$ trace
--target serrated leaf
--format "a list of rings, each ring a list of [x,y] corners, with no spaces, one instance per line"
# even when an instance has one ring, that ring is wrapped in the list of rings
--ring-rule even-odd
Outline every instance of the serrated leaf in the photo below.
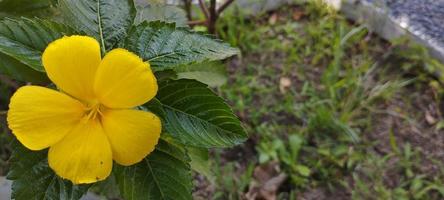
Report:
[[[32,69],[29,67],[7,55],[0,53],[0,74],[2,74],[10,77],[16,80],[26,82],[30,82],[40,84],[44,84],[49,82],[49,80],[45,74]]]
[[[22,18],[21,20],[5,19],[0,21],[0,52],[5,54],[34,69],[35,70],[43,72],[44,70],[41,63],[41,54],[49,43],[65,35],[69,35],[74,34],[74,30],[66,26],[49,21],[43,20]]]
[[[227,75],[225,65],[219,62],[206,62],[204,63],[200,63],[198,64],[181,66],[174,69],[177,73],[177,77],[180,79],[193,79],[199,81],[208,85],[212,87],[216,87],[221,86],[226,83],[227,79]]]
[[[162,140],[160,140],[154,152],[150,154],[139,163],[128,167],[120,166],[116,166],[114,171],[117,182],[119,185],[122,197],[126,200],[191,200],[192,180],[190,171],[189,160],[183,148]]]
[[[13,153],[10,161],[11,163],[11,168],[8,174],[7,178],[13,181],[12,186],[12,199],[19,200],[79,200],[87,191],[90,185],[74,185],[70,182],[59,177],[50,169],[47,163],[47,150],[39,151],[32,151],[27,149],[18,142],[14,140],[13,145]]]
[[[65,23],[85,32],[88,35],[96,38],[101,45],[102,51],[107,51],[113,49],[117,44],[121,40],[125,37],[129,28],[132,24],[135,16],[136,11],[132,0],[59,0],[59,8],[65,19]]]
[[[178,7],[173,5],[156,4],[152,4],[137,9],[137,14],[135,20],[135,24],[139,24],[145,21],[149,22],[154,21],[162,21],[171,23],[175,23],[177,27],[186,27],[187,25],[187,19],[186,14],[184,10]]]
[[[55,4],[54,0],[0,0],[0,12],[17,13],[30,12],[43,9],[46,9]]]
[[[135,0],[135,2],[136,6],[141,7],[143,7],[149,5],[158,4],[163,5],[167,4],[166,0]]]
[[[54,8],[57,3],[57,0],[0,0],[0,18],[10,17],[14,18],[21,17],[29,17],[27,18],[37,17],[45,19],[53,19],[57,21],[54,17],[58,14]]]
[[[125,42],[125,48],[137,54],[152,65],[153,70],[158,71],[169,69],[179,66],[184,65],[220,60],[230,57],[239,53],[239,49],[228,46],[230,45],[228,44],[204,34],[195,32],[187,28],[181,27],[176,29],[175,25],[157,21],[158,22],[145,22],[131,29],[129,34]]]
[[[183,79],[179,80],[170,80],[159,83],[159,92],[156,97],[162,105],[165,111],[164,124],[167,133],[171,135],[176,139],[187,145],[209,148],[214,147],[230,147],[241,143],[247,139],[247,135],[241,125],[240,121],[233,113],[229,106],[225,103],[223,99],[219,97],[214,93],[204,84],[194,80]]]

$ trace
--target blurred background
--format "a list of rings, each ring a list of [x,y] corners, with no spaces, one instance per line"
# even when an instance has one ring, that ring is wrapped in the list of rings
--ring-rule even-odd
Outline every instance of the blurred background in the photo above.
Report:
[[[194,198],[200,200],[213,199],[228,200],[245,199],[249,200],[302,199],[306,200],[341,199],[414,199],[435,200],[444,199],[444,162],[443,77],[442,51],[444,8],[444,1],[398,0],[374,1],[268,0],[200,1],[182,0],[156,1],[137,0],[137,7],[156,20],[164,20],[210,33],[241,49],[242,54],[223,63],[197,68],[200,73],[178,74],[182,78],[196,78],[208,84],[228,101],[242,121],[251,137],[247,142],[235,148],[226,150],[212,150],[208,159],[194,162],[195,176]],[[57,0],[0,0],[0,17],[38,17],[58,20],[54,7]],[[0,110],[6,110],[11,92],[22,83],[0,75]],[[3,176],[7,173],[10,150],[8,146],[11,135],[0,134],[0,171]],[[0,74],[7,74],[3,69],[0,61]]]

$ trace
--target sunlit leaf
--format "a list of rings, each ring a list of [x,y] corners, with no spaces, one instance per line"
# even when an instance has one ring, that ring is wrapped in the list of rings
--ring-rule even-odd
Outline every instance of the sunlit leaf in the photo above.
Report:
[[[137,15],[135,21],[136,24],[140,24],[141,22],[148,21],[148,22],[153,21],[162,21],[171,23],[175,23],[177,27],[186,27],[187,25],[187,19],[186,14],[184,10],[176,6],[172,5],[152,4],[153,5],[148,5],[137,9]]]
[[[136,12],[133,1],[131,0],[59,0],[59,9],[63,14],[66,23],[84,32],[88,35],[96,38],[100,43],[103,50],[110,50],[114,48],[120,40],[121,40],[126,36],[128,28],[132,25]]]
[[[194,79],[206,84],[212,87],[220,86],[226,83],[227,79],[227,75],[225,65],[219,62],[207,62],[191,65],[186,65],[175,68],[174,71],[176,71],[179,79]]]
[[[247,139],[247,135],[240,123],[239,119],[235,116],[227,104],[204,84],[197,81],[185,79],[179,80],[170,80],[159,83],[159,91],[156,97],[162,105],[165,112],[164,121],[166,132],[184,144],[199,147],[229,147],[239,144]]]
[[[178,66],[212,61],[221,60],[230,57],[239,53],[237,48],[230,47],[230,45],[221,41],[200,33],[194,32],[187,28],[176,28],[175,25],[157,21],[158,22],[144,22],[137,26],[132,28],[125,43],[126,48],[142,57],[144,60],[149,62],[155,71],[170,69]]]

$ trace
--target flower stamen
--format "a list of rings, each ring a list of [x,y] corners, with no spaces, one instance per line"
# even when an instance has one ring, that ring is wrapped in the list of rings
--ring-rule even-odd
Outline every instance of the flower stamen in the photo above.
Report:
[[[100,103],[96,103],[91,106],[88,107],[85,112],[85,116],[84,119],[85,121],[94,120],[103,116],[103,112],[102,111],[103,107]]]

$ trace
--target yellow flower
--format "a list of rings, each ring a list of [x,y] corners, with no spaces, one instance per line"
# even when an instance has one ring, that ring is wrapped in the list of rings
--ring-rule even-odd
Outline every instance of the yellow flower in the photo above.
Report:
[[[70,180],[76,184],[95,182],[107,178],[111,172],[113,160],[122,165],[128,166],[139,162],[153,150],[159,139],[161,130],[161,123],[158,117],[151,113],[133,109],[134,107],[144,104],[155,96],[158,88],[156,79],[150,68],[149,64],[145,63],[136,55],[123,49],[114,49],[101,59],[99,43],[93,38],[85,36],[71,36],[59,39],[51,43],[44,52],[42,58],[43,65],[49,78],[62,91],[58,91],[38,86],[25,86],[18,89],[11,99],[7,119],[9,126],[13,133],[23,145],[32,150],[41,150],[49,147],[48,160],[49,166],[60,176]]]

